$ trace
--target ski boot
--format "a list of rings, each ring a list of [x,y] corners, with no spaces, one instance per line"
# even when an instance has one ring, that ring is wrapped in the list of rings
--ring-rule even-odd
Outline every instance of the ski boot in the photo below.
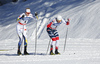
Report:
[[[53,44],[52,46],[51,44],[50,55],[54,55],[53,50]]]
[[[17,53],[18,55],[22,55],[22,53],[20,51],[20,46],[18,44],[18,49]]]
[[[50,51],[50,55],[56,55],[51,51]]]
[[[25,46],[24,49],[24,55],[29,55],[29,53],[27,51],[27,46]]]
[[[24,55],[28,55],[30,54],[26,51],[24,51]]]
[[[18,55],[22,55],[22,54],[19,49],[17,52]]]
[[[56,54],[60,55],[60,52],[59,54],[58,49],[56,49],[55,51],[55,55]]]

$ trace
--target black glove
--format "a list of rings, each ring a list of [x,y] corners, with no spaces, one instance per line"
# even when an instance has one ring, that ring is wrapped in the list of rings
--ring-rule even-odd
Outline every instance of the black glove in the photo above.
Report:
[[[39,15],[37,14],[39,13],[35,12],[35,16]]]
[[[23,14],[21,18],[24,18],[24,16]]]

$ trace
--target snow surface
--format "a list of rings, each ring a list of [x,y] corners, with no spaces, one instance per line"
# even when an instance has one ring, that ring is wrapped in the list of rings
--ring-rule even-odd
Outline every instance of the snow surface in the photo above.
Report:
[[[20,0],[17,3],[13,3],[13,2],[0,6],[0,37],[1,35],[0,42],[0,50],[6,50],[4,51],[0,51],[0,64],[23,64],[21,63],[28,64],[68,64],[100,64],[100,31],[100,26],[99,28],[100,22],[100,0],[56,0],[58,1],[52,0],[28,0],[25,2],[21,2]],[[16,31],[16,24],[17,24],[16,20],[19,15],[24,12],[27,7],[31,8],[32,12],[33,15],[34,13],[35,12],[39,12],[39,17],[38,24],[37,28],[38,28],[37,34],[38,38],[37,49],[37,53],[38,54],[34,55],[35,49],[35,37],[36,27],[35,25],[36,23],[37,22],[31,19],[29,23],[27,24],[28,32],[28,52],[32,55],[17,56],[17,51],[18,37]],[[60,36],[59,51],[61,54],[62,55],[57,55],[51,56],[53,55],[46,55],[47,47],[48,47],[49,39],[48,35],[46,31],[46,26],[50,19],[58,15],[58,14],[63,16],[62,17],[66,19],[68,18],[72,19],[70,20],[70,24],[69,26],[63,25],[63,24],[58,27],[58,31]],[[63,52],[65,39],[66,31],[68,27],[68,35],[65,52]],[[47,53],[49,54],[49,52]],[[23,52],[23,49],[22,50]]]

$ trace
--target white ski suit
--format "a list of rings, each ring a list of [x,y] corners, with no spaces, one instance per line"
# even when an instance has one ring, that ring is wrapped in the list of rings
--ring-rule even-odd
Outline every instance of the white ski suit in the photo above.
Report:
[[[18,17],[17,22],[18,22],[17,25],[16,29],[19,39],[19,44],[18,42],[19,50],[22,43],[22,42],[24,38],[24,46],[27,46],[27,42],[28,44],[27,39],[27,30],[26,25],[29,19],[31,18],[35,19],[31,13],[30,12],[29,16],[25,16],[27,15],[24,13],[23,13]]]

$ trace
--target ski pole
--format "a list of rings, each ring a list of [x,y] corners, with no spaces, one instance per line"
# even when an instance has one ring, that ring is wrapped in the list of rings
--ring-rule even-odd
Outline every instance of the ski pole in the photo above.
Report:
[[[64,50],[65,53],[66,43],[68,32],[68,27],[67,27],[65,39]],[[67,21],[68,19],[68,26],[69,24],[70,19],[68,17]]]
[[[36,22],[36,29],[35,40],[35,54],[36,56],[36,52],[37,44],[37,20]],[[35,15],[38,21],[38,14],[39,13],[35,12]]]
[[[51,40],[51,39],[50,37],[47,49],[46,54],[47,55],[49,48]]]
[[[66,45],[67,37],[68,31],[68,27],[66,31],[65,41],[64,46],[64,50],[63,51],[65,52]]]

